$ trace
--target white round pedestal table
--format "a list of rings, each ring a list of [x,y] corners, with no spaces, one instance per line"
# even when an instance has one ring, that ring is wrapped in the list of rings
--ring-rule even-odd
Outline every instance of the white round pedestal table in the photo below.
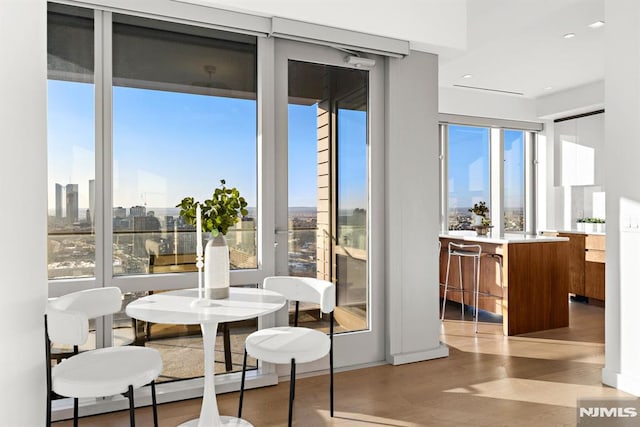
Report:
[[[249,422],[238,418],[219,415],[215,390],[214,355],[218,323],[250,319],[274,312],[284,306],[286,301],[283,296],[275,292],[261,289],[232,287],[228,298],[195,302],[198,298],[198,289],[180,290],[153,294],[131,302],[126,309],[127,316],[149,322],[171,324],[201,324],[204,349],[204,390],[202,404],[199,418],[182,424],[182,426],[214,427],[223,426],[252,426]]]

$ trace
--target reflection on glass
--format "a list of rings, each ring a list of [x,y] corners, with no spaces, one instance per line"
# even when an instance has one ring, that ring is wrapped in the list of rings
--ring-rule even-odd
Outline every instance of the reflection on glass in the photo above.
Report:
[[[93,277],[95,273],[95,154],[93,59],[93,12],[78,8],[50,4],[48,15],[48,127],[48,278],[55,279]]]
[[[352,331],[368,328],[367,225],[368,191],[367,160],[367,144],[368,72],[360,70],[353,70],[289,60],[288,160],[289,166],[289,275],[316,277],[335,282],[337,286],[336,331]],[[319,317],[317,307],[305,307],[302,321],[308,321],[307,326],[326,328]]]
[[[289,124],[288,173],[290,178],[288,187],[289,213],[288,266],[290,275],[308,277],[316,277],[317,273],[317,217],[318,195],[317,181],[318,177],[318,142],[317,138],[318,124],[318,104],[314,102],[310,105],[303,105],[290,103],[288,107]],[[327,188],[323,188],[323,193],[327,194]]]
[[[525,195],[524,171],[524,132],[515,130],[504,130],[504,186],[503,190],[504,204],[504,231],[525,231],[524,199]]]
[[[469,209],[476,203],[484,200],[490,209],[489,129],[456,125],[448,125],[448,230],[467,230],[472,229],[473,219]]]
[[[256,163],[256,49],[254,37],[230,35],[217,31],[145,19],[115,15],[113,43],[114,76],[113,99],[113,275],[122,275],[195,271],[196,228],[186,225],[175,206],[185,197],[192,196],[197,200],[208,199],[222,178],[229,185],[238,188],[249,204],[249,217],[238,223],[227,235],[232,269],[256,268]]]

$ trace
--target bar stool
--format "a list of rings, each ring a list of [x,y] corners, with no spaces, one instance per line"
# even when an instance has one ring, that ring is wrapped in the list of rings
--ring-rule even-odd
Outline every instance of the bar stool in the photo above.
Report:
[[[504,282],[503,273],[504,275],[503,268],[503,255],[495,253],[487,253],[486,256],[494,260],[498,263],[499,275],[499,284],[501,291],[501,295],[495,295],[488,292],[486,293],[482,293],[483,296],[499,298],[502,302],[504,298]],[[502,312],[502,304],[501,305],[501,314]]]
[[[464,318],[464,293],[469,291],[465,290],[463,285],[462,270],[462,258],[473,258],[473,289],[472,294],[475,304],[475,311],[474,315],[475,325],[475,332],[478,333],[478,314],[480,267],[480,260],[482,253],[481,245],[474,245],[458,244],[453,242],[449,242],[448,247],[448,253],[446,274],[445,281],[441,320],[444,320],[446,301],[446,296],[449,289],[449,277],[451,258],[453,256],[458,257],[459,288],[454,287],[453,291],[461,293],[461,313]]]

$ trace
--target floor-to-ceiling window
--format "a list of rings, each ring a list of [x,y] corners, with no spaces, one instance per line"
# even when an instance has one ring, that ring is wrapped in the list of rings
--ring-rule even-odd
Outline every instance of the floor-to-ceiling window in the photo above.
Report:
[[[232,268],[256,268],[255,208],[256,204],[256,46],[254,37],[233,35],[201,28],[121,15],[114,15],[113,36],[113,275],[144,274],[167,271],[150,266],[150,261],[169,255],[177,256],[196,253],[195,227],[186,224],[178,214],[177,204],[187,195],[201,201],[208,199],[223,178],[229,186],[237,187],[249,204],[251,214],[232,229],[227,238],[231,251]]]
[[[242,26],[235,33],[209,16],[202,20],[156,15],[152,6],[142,6],[134,13],[50,4],[49,31],[64,27],[49,50],[49,118],[51,175],[49,244],[50,258],[50,295],[54,297],[74,290],[117,285],[124,294],[123,311],[91,326],[94,346],[132,344],[154,346],[162,351],[165,368],[161,382],[202,376],[200,329],[134,322],[123,312],[127,303],[142,294],[196,286],[195,261],[196,232],[179,217],[176,206],[186,195],[201,200],[209,197],[221,179],[238,188],[249,203],[249,215],[226,235],[231,251],[231,285],[257,286],[267,274],[286,274],[278,254],[288,245],[276,241],[284,228],[274,227],[288,203],[273,202],[288,191],[277,185],[281,173],[289,169],[292,236],[289,257],[290,274],[319,275],[337,283],[340,314],[336,315],[340,339],[361,350],[366,337],[374,350],[340,352],[335,362],[340,365],[376,362],[384,359],[382,243],[371,244],[370,223],[376,236],[384,235],[382,195],[371,197],[371,186],[383,187],[383,58],[374,69],[348,64],[343,51],[330,47],[304,46],[305,56],[292,59],[292,65],[319,71],[322,78],[300,83],[330,83],[326,98],[305,93],[292,94],[290,113],[311,126],[292,127],[292,134],[306,134],[297,147],[292,142],[289,161],[279,147],[284,139],[268,132],[283,122],[269,113],[283,105],[269,89],[280,74],[269,59],[278,43]],[[242,333],[230,339],[235,347],[231,368],[226,367],[222,345],[216,346],[216,372],[236,371],[242,360],[242,334],[257,328],[256,321],[233,326]],[[260,368],[254,376],[258,382],[273,381],[272,367],[249,361]],[[188,383],[197,388],[197,380],[162,385],[172,390]],[[201,8],[180,5],[179,10],[197,11]],[[233,385],[234,375],[218,379]],[[181,397],[195,397],[193,390]],[[379,171],[371,176],[371,164]]]
[[[258,262],[258,219],[257,37],[172,22],[51,3],[48,15],[48,56],[49,260],[50,296],[55,296],[79,289],[115,285],[123,291],[123,310],[112,318],[92,325],[89,346],[136,344],[155,347],[161,352],[165,366],[160,382],[203,376],[200,328],[135,322],[124,314],[125,305],[138,296],[162,290],[197,286],[195,262],[196,229],[184,223],[176,206],[187,195],[201,201],[210,197],[223,178],[229,187],[236,187],[247,201],[249,214],[227,233],[234,284],[254,286],[261,280]],[[255,320],[232,325],[230,339],[236,350],[228,357],[221,342],[216,355],[216,372],[237,371],[241,365],[243,337],[258,326]],[[192,363],[183,363],[186,351]]]
[[[56,6],[48,14],[48,161],[48,275],[50,279],[66,279],[93,278],[95,274],[95,188],[94,51],[94,27],[93,10]]]

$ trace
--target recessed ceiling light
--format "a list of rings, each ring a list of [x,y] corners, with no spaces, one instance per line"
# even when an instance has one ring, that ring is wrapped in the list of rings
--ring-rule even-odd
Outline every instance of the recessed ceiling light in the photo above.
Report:
[[[543,88],[545,89],[543,90],[547,91],[553,89],[553,88],[552,86],[548,86]]]
[[[568,33],[563,35],[563,38],[567,39],[574,38],[576,36],[575,33]]]
[[[599,20],[587,25],[591,28],[599,28],[603,26],[604,26],[605,22],[600,20]]]
[[[462,78],[467,79],[472,78],[472,75],[470,74],[466,74],[462,76]]]

